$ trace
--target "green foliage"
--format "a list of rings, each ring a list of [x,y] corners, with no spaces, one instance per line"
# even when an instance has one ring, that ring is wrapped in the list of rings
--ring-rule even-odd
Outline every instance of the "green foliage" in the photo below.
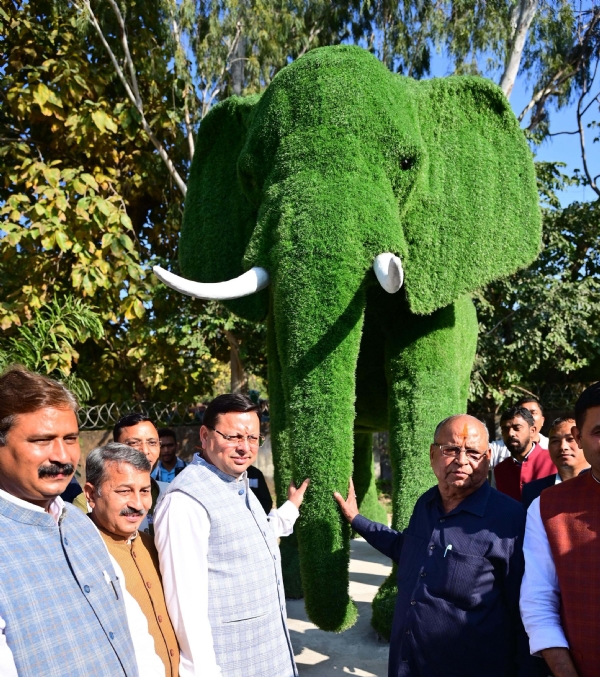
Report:
[[[272,286],[259,297],[237,300],[235,311],[249,317],[268,308],[270,408],[278,472],[297,481],[312,478],[296,530],[306,609],[311,619],[323,629],[341,631],[355,622],[356,610],[348,595],[349,527],[342,523],[331,492],[345,492],[352,469],[355,412],[361,425],[357,436],[363,444],[389,417],[394,475],[394,526],[405,527],[417,497],[433,483],[426,449],[439,419],[465,409],[477,327],[472,302],[463,295],[488,281],[530,263],[539,250],[539,212],[530,152],[504,97],[495,86],[480,79],[469,78],[419,83],[394,75],[365,50],[344,46],[314,50],[279,73],[260,98],[233,98],[213,108],[201,128],[187,196],[180,257],[184,272],[200,280],[219,279],[219,271],[231,277],[256,264],[268,269]],[[380,288],[371,269],[375,256],[387,250],[401,255],[406,271],[406,294],[388,295]],[[359,452],[357,483],[363,499],[373,496],[372,458]],[[297,563],[286,554],[286,587],[295,589],[296,582],[288,580]],[[376,382],[382,397],[366,400],[361,392]],[[363,375],[358,352],[378,356],[365,362]],[[518,250],[506,244],[514,237],[521,241]]]
[[[185,299],[157,284],[149,270],[154,262],[175,261],[182,199],[165,166],[141,127],[139,114],[127,96],[96,33],[69,4],[40,0],[18,6],[15,1],[4,5],[0,28],[0,71],[1,75],[0,150],[0,271],[3,280],[0,304],[0,328],[10,333],[47,303],[68,293],[96,306],[105,328],[104,336],[86,342],[80,349],[78,371],[89,383],[96,402],[136,399],[172,399],[210,397],[217,381],[224,387],[222,375],[230,354],[225,332],[234,331],[249,371],[261,375],[263,330],[231,316],[222,307]],[[145,113],[176,166],[185,175],[188,161],[184,125],[185,112],[180,82],[169,66],[173,48],[168,13],[160,4],[144,5],[129,4],[126,16],[130,33],[130,50],[137,66],[139,87],[144,94]],[[114,16],[105,6],[100,6],[99,18],[118,57],[123,53]]]
[[[73,369],[79,357],[76,347],[90,339],[99,339],[105,334],[97,310],[80,300],[67,295],[61,302],[55,297],[51,303],[43,304],[30,320],[15,330],[9,337],[4,336],[0,342],[0,371],[12,364],[20,364],[33,371],[47,375],[62,381],[72,390],[80,402],[86,402],[91,396],[91,390],[87,381],[76,374]]]
[[[479,343],[471,389],[471,400],[492,418],[512,399],[521,395],[529,383],[560,383],[568,379],[577,383],[577,373],[597,361],[600,354],[600,247],[600,201],[585,203],[575,202],[561,209],[554,192],[571,180],[560,173],[560,164],[538,163],[538,176],[540,192],[545,203],[543,223],[543,246],[539,258],[527,269],[488,286],[475,297],[480,326]]]

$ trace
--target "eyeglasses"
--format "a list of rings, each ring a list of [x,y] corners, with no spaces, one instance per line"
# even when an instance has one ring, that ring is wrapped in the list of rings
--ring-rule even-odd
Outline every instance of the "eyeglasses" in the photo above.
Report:
[[[146,445],[151,448],[155,448],[160,446],[159,440],[155,439],[144,440],[136,439],[124,440],[124,443],[128,446],[135,448],[142,448]]]
[[[439,447],[443,455],[450,458],[458,458],[463,450],[464,451],[469,461],[478,462],[485,456],[487,452],[481,452],[476,450],[455,446],[457,445],[433,443],[434,445]]]
[[[206,426],[210,429],[217,433],[228,443],[232,445],[236,445],[240,444],[246,440],[250,446],[257,447],[255,446],[261,447],[264,443],[265,439],[263,435],[258,436],[250,435],[245,436],[243,435],[227,435],[210,426]]]

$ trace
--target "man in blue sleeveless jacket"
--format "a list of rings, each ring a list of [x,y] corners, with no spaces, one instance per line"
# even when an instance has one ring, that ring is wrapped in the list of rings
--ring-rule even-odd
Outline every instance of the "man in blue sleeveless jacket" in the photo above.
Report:
[[[138,677],[138,668],[128,624],[122,590],[107,551],[90,519],[60,498],[71,478],[80,456],[76,399],[62,384],[19,367],[12,367],[0,376],[0,675],[6,677]]]

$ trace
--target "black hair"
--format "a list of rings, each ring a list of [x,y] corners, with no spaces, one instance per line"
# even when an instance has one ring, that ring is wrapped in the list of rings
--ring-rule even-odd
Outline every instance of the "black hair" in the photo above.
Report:
[[[600,406],[600,382],[597,382],[584,390],[579,397],[575,405],[575,417],[576,425],[581,433],[585,420],[586,414],[588,409]]]
[[[130,413],[120,418],[113,428],[113,438],[114,442],[119,442],[119,440],[122,429],[134,426],[143,422],[149,422],[153,423],[152,419],[145,414],[137,412],[135,413]]]
[[[562,416],[555,418],[552,422],[549,431],[551,432],[553,428],[561,424],[566,423],[570,421],[574,421],[575,417],[573,413],[569,413]]]
[[[533,403],[537,404],[542,414],[543,414],[543,407],[539,399],[535,396],[531,395],[532,396],[524,396],[519,399],[515,404],[515,406],[520,407],[527,403]]]
[[[526,421],[530,427],[535,425],[533,417],[530,411],[520,406],[513,406],[502,413],[500,421],[503,422],[507,420],[510,420],[516,417],[520,417]]]
[[[218,415],[234,412],[239,413],[255,412],[260,419],[260,405],[254,403],[246,396],[242,394],[233,394],[231,393],[218,396],[209,403],[204,414],[203,423],[206,427],[214,429],[217,424]]]
[[[106,478],[106,473],[107,465],[111,463],[127,463],[133,466],[137,470],[141,472],[151,472],[151,465],[144,453],[126,445],[114,442],[103,446],[98,447],[91,451],[86,460],[86,481],[96,487],[99,494],[101,490],[101,486]]]
[[[166,437],[171,437],[176,440],[177,438],[176,434],[172,429],[168,428],[162,428],[158,430],[158,434],[159,438]]]

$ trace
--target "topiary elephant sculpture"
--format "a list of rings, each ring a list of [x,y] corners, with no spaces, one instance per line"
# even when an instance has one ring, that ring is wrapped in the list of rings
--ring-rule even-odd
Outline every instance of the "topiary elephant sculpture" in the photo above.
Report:
[[[523,134],[501,90],[478,77],[451,77],[420,82],[393,74],[369,52],[353,46],[317,48],[281,71],[261,96],[233,97],[215,106],[202,122],[190,176],[180,247],[180,267],[187,280],[158,268],[159,277],[172,287],[190,295],[223,300],[233,312],[248,319],[267,322],[270,414],[278,500],[284,501],[289,480],[312,479],[296,529],[300,572],[308,616],[321,628],[339,632],[354,623],[358,611],[348,596],[349,527],[345,525],[331,494],[346,491],[355,464],[359,500],[376,508],[370,433],[388,429],[393,473],[393,523],[396,529],[405,526],[417,497],[434,483],[427,453],[436,423],[448,415],[464,411],[479,327],[469,293],[532,262],[540,247],[541,226],[533,162]],[[294,536],[282,541],[287,593],[298,593],[298,563]],[[394,591],[391,580],[376,599],[374,623],[384,634],[391,620]]]

